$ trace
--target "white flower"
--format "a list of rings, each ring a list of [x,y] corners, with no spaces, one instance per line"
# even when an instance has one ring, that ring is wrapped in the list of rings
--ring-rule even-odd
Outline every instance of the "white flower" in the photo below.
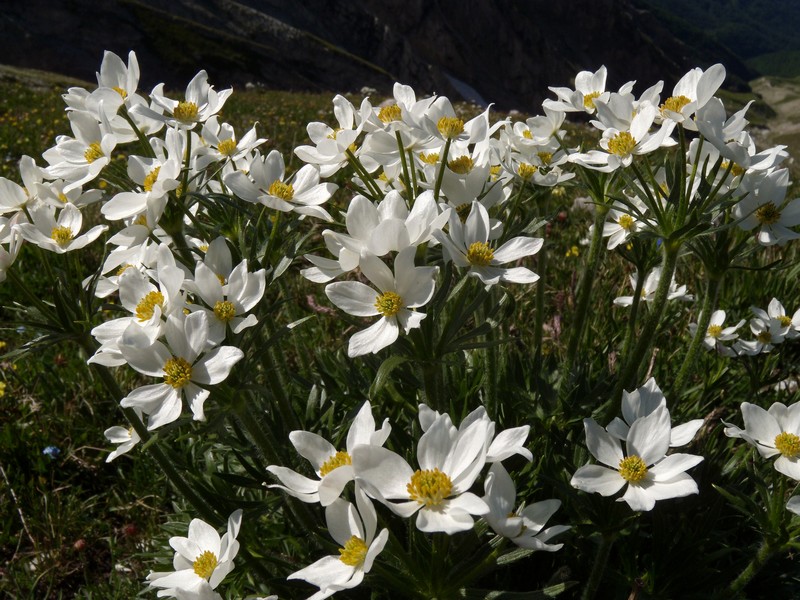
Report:
[[[575,78],[575,89],[563,87],[548,87],[558,96],[558,100],[546,100],[542,103],[544,108],[554,111],[577,112],[585,112],[591,114],[595,112],[595,101],[607,99],[610,93],[606,91],[607,68],[602,65],[596,72],[584,71],[579,72]],[[632,88],[634,82],[629,82],[619,89],[619,94],[628,93]]]
[[[666,399],[652,376],[643,385],[633,392],[623,391],[622,404],[621,408],[624,420],[616,418],[606,427],[607,432],[621,440],[625,440],[630,430],[630,426],[638,419],[654,412],[661,407],[666,407]],[[678,447],[688,444],[692,440],[703,423],[703,419],[696,419],[670,429],[670,447]]]
[[[82,224],[82,214],[78,208],[70,204],[65,205],[56,218],[55,213],[56,209],[47,205],[41,204],[30,212],[33,223],[22,223],[16,226],[23,238],[43,249],[61,254],[74,250],[81,249],[95,240],[109,228],[105,225],[98,225],[92,228],[82,235],[80,235]]]
[[[709,350],[716,349],[719,354],[730,357],[736,356],[736,352],[722,343],[738,339],[737,330],[745,323],[744,319],[740,320],[735,326],[722,327],[726,317],[725,310],[717,310],[712,313],[709,323],[703,342],[704,346]],[[692,322],[689,326],[690,332],[694,336],[698,325]]]
[[[107,457],[105,462],[111,462],[116,458],[128,452],[142,440],[133,427],[112,426],[104,431],[105,437],[112,443],[117,444],[116,449],[111,452]],[[141,418],[142,414],[140,410],[134,409],[138,417]]]
[[[611,127],[604,130],[600,143],[603,151],[594,150],[584,153],[578,153],[570,156],[570,161],[603,172],[611,172],[619,168],[628,166],[633,162],[633,156],[647,154],[665,146],[675,145],[669,136],[674,126],[674,122],[666,120],[655,133],[649,133],[650,129],[654,122],[658,111],[654,106],[648,104],[642,107],[633,118],[628,129],[621,130]]]
[[[399,516],[408,517],[417,512],[416,525],[420,531],[454,533],[471,529],[474,524],[473,515],[485,515],[489,510],[487,504],[469,490],[485,464],[488,429],[487,420],[477,420],[464,430],[454,431],[448,417],[441,415],[419,439],[417,454],[420,469],[415,470],[399,455],[384,448],[372,446],[357,446],[351,455],[357,479],[369,494],[383,503]]]
[[[464,430],[477,420],[485,420],[488,425],[486,441],[487,445],[486,454],[486,463],[492,463],[502,461],[516,454],[520,455],[530,462],[533,458],[532,453],[524,446],[530,431],[530,425],[525,425],[504,430],[495,435],[496,423],[489,418],[484,407],[482,406],[469,413],[460,423],[458,430]],[[420,404],[418,417],[422,431],[426,432],[437,418],[443,415],[433,410],[425,404]],[[452,431],[456,431],[448,414],[444,413],[444,417]]]
[[[209,328],[209,343],[218,344],[224,340],[227,327],[235,334],[241,333],[244,329],[256,325],[258,321],[254,314],[243,316],[260,302],[266,288],[266,273],[264,269],[251,273],[247,269],[247,260],[245,259],[231,271],[229,278],[224,285],[216,274],[203,261],[197,264],[194,283],[198,294],[209,308],[206,312],[208,316]]]
[[[800,223],[800,198],[787,201],[785,197],[789,184],[789,173],[787,169],[780,169],[765,176],[754,190],[743,198],[734,208],[733,215],[741,220],[739,224],[741,228],[748,231],[758,228],[757,239],[759,243],[766,246],[775,245],[785,245],[788,241],[800,238],[800,233],[790,229]]]
[[[650,302],[655,299],[655,295],[661,276],[662,269],[659,265],[649,272],[642,287],[640,300],[644,302]],[[687,285],[678,286],[673,275],[668,293],[668,300],[677,299],[683,301],[693,301],[693,295],[687,293]],[[633,301],[633,296],[621,296],[614,299],[613,304],[620,306],[630,306]],[[634,273],[628,277],[632,287],[635,289],[637,285],[638,273]]]
[[[800,496],[794,496],[789,499],[786,507],[788,510],[800,516]]]
[[[208,333],[208,323],[206,313],[196,312],[184,317],[182,313],[172,314],[165,324],[165,333],[169,348],[159,341],[149,343],[149,339],[135,323],[129,327],[119,344],[119,349],[128,364],[140,373],[154,377],[164,377],[164,383],[143,386],[132,391],[121,402],[122,407],[136,407],[149,416],[147,429],[154,429],[177,419],[182,411],[182,398],[186,398],[195,420],[205,420],[203,405],[210,392],[199,385],[214,385],[226,380],[233,366],[245,356],[240,349],[232,346],[220,346],[200,356],[206,348]]]
[[[356,195],[349,204],[345,218],[347,235],[326,229],[322,235],[329,250],[337,256],[336,260],[309,255],[304,256],[316,266],[301,271],[303,276],[317,283],[326,283],[336,276],[357,268],[362,252],[382,257],[391,251],[400,251],[410,246],[417,246],[430,240],[434,231],[440,230],[447,221],[449,210],[440,211],[430,191],[423,192],[416,198],[410,212],[398,191],[390,191],[377,206],[362,195]]]
[[[570,529],[570,526],[558,525],[543,529],[547,521],[557,510],[562,503],[556,499],[541,501],[515,510],[516,488],[512,479],[501,463],[494,463],[484,481],[485,493],[483,499],[491,509],[484,517],[496,534],[507,538],[520,547],[551,552],[559,550],[564,544],[547,544],[550,539]]]
[[[174,572],[166,573],[152,572],[146,577],[151,587],[161,588],[158,593],[158,597],[175,596],[182,592],[189,592],[183,597],[192,598],[192,593],[198,594],[207,585],[213,590],[235,566],[233,561],[239,549],[239,543],[236,539],[241,525],[242,511],[237,510],[229,516],[226,534],[221,537],[215,529],[200,519],[193,519],[189,526],[188,537],[177,536],[170,538],[169,544],[176,552],[173,562]]]
[[[388,529],[383,529],[376,537],[377,525],[377,517],[374,507],[362,490],[357,485],[355,489],[356,506],[342,499],[337,499],[327,507],[325,512],[327,525],[332,538],[340,545],[339,556],[327,556],[301,570],[289,575],[287,579],[301,579],[321,589],[311,597],[307,600],[322,600],[341,590],[354,588],[360,584],[387,542],[389,533]]]
[[[459,267],[468,267],[470,274],[478,278],[486,285],[494,285],[500,282],[523,283],[533,283],[539,280],[539,275],[524,267],[515,267],[505,268],[500,265],[537,253],[544,243],[542,238],[519,237],[513,238],[495,250],[489,245],[490,225],[488,213],[485,207],[479,202],[474,202],[464,225],[455,210],[451,212],[449,222],[449,235],[437,230],[433,233],[436,239],[442,243],[452,261]]]
[[[163,84],[159,84],[151,93],[151,98],[155,104],[164,110],[166,114],[161,114],[143,105],[137,105],[132,109],[132,113],[166,122],[180,128],[191,129],[198,123],[204,122],[221,110],[226,100],[232,94],[232,88],[217,92],[207,82],[208,77],[205,70],[200,70],[187,86],[184,99],[180,101],[171,99],[163,95]]]
[[[283,156],[276,150],[272,150],[264,160],[257,154],[249,165],[249,175],[239,170],[225,175],[224,182],[238,197],[249,202],[260,203],[283,213],[293,211],[299,214],[313,216],[328,221],[332,221],[332,217],[321,205],[328,201],[338,186],[332,183],[320,183],[320,174],[317,168],[312,165],[306,165],[295,174],[291,181],[284,181],[285,170]]]
[[[685,496],[698,493],[697,485],[685,471],[702,461],[704,457],[678,453],[666,455],[670,442],[671,430],[669,413],[663,405],[648,415],[636,419],[631,426],[626,437],[626,450],[624,454],[619,439],[607,432],[592,419],[584,419],[587,446],[592,455],[604,465],[589,464],[579,468],[571,479],[571,484],[579,490],[599,493],[603,496],[611,496],[627,485],[626,493],[617,501],[624,501],[635,511],[650,511],[658,500]]]
[[[621,202],[616,202],[610,209],[603,227],[602,237],[609,237],[607,248],[610,250],[615,248],[629,239],[632,234],[641,231],[645,228],[646,222],[640,220],[635,211],[625,204]],[[646,209],[643,203],[637,199],[632,200],[639,213],[643,213]]]
[[[704,71],[698,67],[688,72],[676,83],[671,96],[660,106],[660,113],[663,118],[681,124],[687,129],[696,131],[697,127],[690,117],[708,103],[719,88],[726,76],[725,68],[720,64],[715,64]]]
[[[773,466],[777,471],[796,480],[800,480],[800,401],[788,407],[777,401],[767,410],[745,401],[741,407],[745,430],[726,423],[725,435],[743,439],[755,447],[763,459],[779,455]]]
[[[290,440],[298,453],[310,462],[320,480],[312,480],[285,467],[272,465],[266,469],[278,478],[284,485],[270,485],[284,491],[306,503],[320,502],[323,506],[328,506],[340,496],[346,484],[355,478],[352,463],[352,453],[358,445],[383,446],[391,430],[388,419],[384,420],[381,429],[376,430],[370,404],[367,400],[358,412],[348,432],[345,451],[339,451],[329,442],[317,434],[305,431],[292,431],[289,436]]]
[[[414,267],[415,247],[409,247],[396,254],[393,274],[382,261],[373,255],[366,254],[361,257],[360,266],[364,275],[377,286],[380,292],[360,282],[349,281],[332,283],[326,286],[325,293],[334,304],[349,314],[362,317],[381,315],[380,319],[368,328],[353,335],[350,339],[348,347],[348,356],[352,357],[377,352],[393,343],[398,338],[401,327],[406,334],[412,329],[419,327],[426,314],[410,310],[424,305],[433,297],[437,267]]]

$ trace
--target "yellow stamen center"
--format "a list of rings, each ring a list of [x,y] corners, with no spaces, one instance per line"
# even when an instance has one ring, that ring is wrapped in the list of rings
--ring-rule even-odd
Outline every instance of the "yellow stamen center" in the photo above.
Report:
[[[381,108],[378,114],[378,118],[384,123],[388,123],[393,121],[397,121],[401,120],[401,108],[396,104],[392,104],[394,105],[386,106]]]
[[[211,577],[218,564],[218,560],[216,556],[213,552],[206,550],[199,555],[194,561],[192,566],[195,573],[200,577],[207,580]]]
[[[136,307],[135,313],[139,321],[147,321],[153,317],[155,306],[163,308],[164,298],[163,293],[156,291],[151,291],[140,301]]]
[[[125,263],[117,270],[116,274],[117,276],[121,276],[124,272],[130,268],[134,268],[132,264],[126,263]]]
[[[227,323],[235,317],[236,313],[235,307],[232,302],[226,300],[224,301],[216,301],[213,311],[216,317],[222,322]]]
[[[778,317],[778,319],[782,327],[787,327],[791,325],[792,323],[792,318],[786,315],[782,315]]]
[[[173,357],[165,363],[163,368],[164,372],[164,382],[177,390],[189,383],[192,375],[192,367],[183,357]]]
[[[231,156],[236,153],[237,146],[236,141],[232,139],[227,139],[219,142],[217,149],[219,153],[225,156]]]
[[[351,536],[344,545],[344,547],[339,549],[340,557],[341,562],[352,567],[358,567],[363,564],[368,550],[366,543],[361,539],[356,536]]]
[[[469,247],[467,251],[467,259],[472,265],[481,266],[488,266],[494,257],[493,249],[485,242],[474,242]]]
[[[319,471],[321,477],[323,477],[332,471],[343,466],[352,464],[351,456],[345,451],[337,451],[334,455],[324,462]]]
[[[716,339],[720,337],[722,333],[722,327],[719,325],[710,325],[707,330],[707,335],[712,338]]]
[[[427,507],[437,507],[452,493],[452,482],[448,475],[436,468],[432,470],[418,470],[412,475],[411,480],[407,487],[410,498]]]
[[[143,187],[146,192],[152,191],[153,186],[157,180],[160,170],[160,166],[156,167],[148,173],[144,180]]]
[[[70,228],[63,226],[57,226],[52,229],[51,233],[51,237],[59,246],[64,247],[74,238],[74,234]]]
[[[329,139],[335,140],[336,139],[339,132],[342,131],[342,128],[338,128],[334,130],[326,137]]]
[[[553,154],[549,152],[547,152],[541,151],[543,152],[538,152],[537,155],[541,161],[543,165],[549,165],[552,160],[553,156]]]
[[[599,91],[595,91],[588,94],[584,95],[583,104],[585,109],[590,110],[595,109],[595,104],[594,100],[599,97],[601,93]]]
[[[679,96],[673,96],[669,98],[661,105],[660,109],[662,113],[665,111],[669,111],[677,113],[680,113],[683,107],[684,107],[691,102],[691,99],[685,96],[681,95]]]
[[[123,99],[127,98],[128,94],[126,90],[120,87],[115,86],[115,87],[111,88],[118,93]]]
[[[386,317],[391,317],[396,315],[403,307],[403,300],[397,293],[389,291],[382,294],[376,299],[374,306],[379,313]]]
[[[465,203],[460,205],[455,209],[458,216],[461,222],[465,222],[471,210],[471,203]]]
[[[474,165],[474,160],[470,157],[465,155],[454,159],[448,162],[448,167],[454,172],[458,174],[465,174],[470,173]]]
[[[496,180],[503,168],[499,165],[495,165],[490,167],[490,174],[492,178],[492,180]]]
[[[761,331],[757,336],[757,340],[763,344],[770,344],[772,341],[772,335],[768,332],[770,331]]]
[[[455,117],[441,117],[437,124],[438,131],[447,139],[451,139],[461,134],[464,130],[464,123],[462,119]]]
[[[268,194],[279,198],[287,202],[292,200],[294,192],[292,185],[284,183],[276,179],[270,186],[268,190]]]
[[[535,165],[533,165],[526,163],[521,163],[518,167],[517,171],[519,176],[526,181],[530,179],[535,174],[538,169]]]
[[[636,141],[630,133],[626,131],[622,131],[608,141],[608,152],[621,157],[626,157],[632,152],[636,145]]]
[[[439,153],[432,153],[428,154],[424,153],[420,153],[420,159],[423,163],[433,165],[437,164],[439,157]]]
[[[618,219],[618,225],[627,231],[630,231],[634,224],[634,219],[630,215],[626,214],[622,214]]]
[[[532,132],[531,134],[530,130],[524,130],[522,134],[523,138],[528,139],[533,139]]]
[[[776,449],[784,456],[788,458],[795,458],[800,456],[800,438],[798,435],[788,432],[782,432],[775,438],[774,443]]]
[[[621,459],[618,469],[622,478],[631,483],[637,483],[643,479],[646,475],[648,470],[643,460],[638,455],[632,455]]]
[[[755,211],[755,216],[760,223],[764,225],[771,225],[779,221],[781,217],[781,211],[772,202],[768,202],[760,207]]]
[[[145,214],[141,214],[134,220],[133,224],[136,225],[143,226],[147,227],[147,219]]]
[[[196,121],[198,116],[198,107],[196,103],[188,101],[183,101],[178,103],[178,104],[173,111],[174,118],[182,122],[190,123]]]
[[[91,163],[100,158],[104,156],[101,146],[99,142],[94,142],[89,145],[84,154],[84,158],[86,159],[87,163]]]
[[[58,193],[58,198],[62,203],[66,204],[68,201],[68,200],[67,196],[63,193]]]

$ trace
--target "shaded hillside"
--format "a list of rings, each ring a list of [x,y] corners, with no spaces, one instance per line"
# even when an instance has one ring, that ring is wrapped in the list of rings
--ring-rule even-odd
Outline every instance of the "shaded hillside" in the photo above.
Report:
[[[750,67],[762,74],[788,77],[800,75],[800,38],[797,31],[800,26],[800,3],[795,0],[644,0],[668,19],[667,24],[674,33],[689,30],[702,31],[707,38],[733,52]]]
[[[724,61],[736,86],[751,74],[719,45],[703,49],[701,63],[698,52],[681,42],[652,12],[633,0],[574,0],[567,2],[497,0],[467,3],[448,0],[363,0],[359,2],[320,0],[310,3],[281,0],[175,0],[166,4],[159,0],[65,0],[59,3],[43,0],[5,0],[0,40],[3,62],[19,66],[46,69],[92,81],[105,48],[124,56],[134,48],[141,63],[144,89],[164,80],[170,87],[181,87],[201,68],[207,69],[216,88],[251,83],[277,89],[318,91],[356,91],[366,85],[387,92],[395,80],[411,84],[421,92],[497,102],[500,107],[535,111],[551,85],[568,85],[577,71],[608,65],[612,87],[636,78],[642,87],[664,78],[668,87],[689,68]]]

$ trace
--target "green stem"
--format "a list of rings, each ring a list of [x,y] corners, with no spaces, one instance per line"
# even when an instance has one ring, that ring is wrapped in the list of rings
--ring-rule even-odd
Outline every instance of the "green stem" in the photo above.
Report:
[[[546,278],[547,268],[547,239],[545,235],[545,240],[538,254],[538,258],[537,271],[540,278],[537,283],[535,311],[534,342],[535,351],[534,360],[534,367],[538,372],[541,368],[544,320],[545,304],[545,287],[544,282]]]
[[[695,333],[688,349],[683,363],[673,384],[673,389],[681,394],[696,365],[696,357],[706,335],[712,313],[716,305],[722,275],[708,274],[706,282],[705,294]]]
[[[383,195],[377,185],[374,181],[371,175],[363,166],[356,156],[348,149],[346,155],[350,163],[361,178],[365,186],[369,188],[369,192],[373,197],[376,200],[382,197]]]
[[[629,320],[629,324],[623,348],[622,356],[625,357],[629,356],[630,347],[633,342],[635,334],[638,315],[638,310],[641,304],[641,296],[644,286],[646,275],[642,269],[637,269],[637,282],[633,293],[631,309]]]
[[[613,405],[615,401],[621,399],[623,390],[635,383],[637,374],[655,334],[666,304],[672,279],[677,263],[680,245],[676,243],[664,240],[663,244],[664,256],[661,268],[661,277],[651,307],[650,313],[644,327],[640,333],[636,344],[629,356],[624,356],[625,366],[621,372],[613,393],[611,399]]]
[[[576,319],[571,328],[571,336],[569,340],[565,365],[567,373],[570,377],[574,371],[578,348],[582,340],[595,276],[599,268],[603,253],[603,227],[609,207],[604,205],[595,205],[595,217],[592,236],[587,261],[579,283],[576,304]]]
[[[447,163],[447,159],[451,142],[451,138],[448,138],[445,144],[443,154],[441,158],[441,161],[435,184],[434,191],[434,198],[438,203],[439,195],[443,179],[444,173]]]
[[[775,553],[777,549],[769,541],[764,540],[761,545],[756,554],[740,574],[728,587],[718,598],[731,599],[739,597],[745,587],[764,566]]]
[[[412,186],[409,173],[409,167],[405,150],[399,129],[395,133],[401,160],[404,181],[407,192],[409,204],[411,204],[415,198],[415,190]]]
[[[592,570],[581,598],[584,600],[590,600],[595,597],[605,572],[611,549],[615,540],[615,535],[604,534],[602,538],[600,545],[597,550]]]

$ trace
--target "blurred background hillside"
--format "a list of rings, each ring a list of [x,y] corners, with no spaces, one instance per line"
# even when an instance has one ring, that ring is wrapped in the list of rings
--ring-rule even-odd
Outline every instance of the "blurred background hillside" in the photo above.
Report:
[[[550,85],[569,85],[577,71],[607,65],[612,88],[630,79],[639,80],[639,90],[662,78],[668,89],[688,68],[723,62],[729,71],[727,86],[735,91],[748,91],[748,82],[763,74],[791,77],[800,74],[800,2],[784,0],[570,0],[566,2],[505,0],[362,0],[346,2],[339,0],[171,0],[4,0],[0,24],[0,62],[17,67],[43,69],[92,82],[105,48],[124,56],[133,48],[139,57],[145,90],[162,81],[180,90],[200,68],[206,68],[216,89],[249,84],[270,89],[323,92],[359,91],[364,85],[385,93],[396,80],[413,85],[420,93],[437,93],[482,103],[495,102],[500,109],[537,110]]]

